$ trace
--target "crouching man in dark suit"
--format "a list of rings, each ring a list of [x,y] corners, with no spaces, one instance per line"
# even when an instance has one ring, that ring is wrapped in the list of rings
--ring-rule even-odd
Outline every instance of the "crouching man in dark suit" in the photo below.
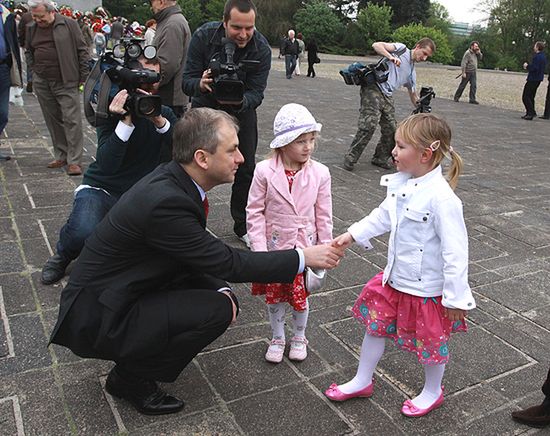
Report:
[[[51,337],[51,342],[68,347],[79,356],[112,360],[116,364],[106,380],[106,389],[110,394],[127,400],[140,412],[146,414],[162,414],[176,412],[183,408],[183,401],[163,392],[155,381],[173,382],[190,361],[205,347],[222,334],[238,315],[238,303],[227,282],[292,282],[295,276],[307,266],[318,268],[334,268],[344,252],[328,245],[273,252],[254,252],[232,248],[206,231],[207,191],[221,183],[232,183],[243,158],[238,148],[238,127],[234,118],[224,112],[208,108],[196,108],[187,112],[174,128],[172,162],[161,165],[125,193],[88,239],[62,293],[58,320]]]

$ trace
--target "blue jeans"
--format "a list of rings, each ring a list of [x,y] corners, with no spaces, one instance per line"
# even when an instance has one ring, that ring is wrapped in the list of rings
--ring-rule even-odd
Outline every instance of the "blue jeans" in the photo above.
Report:
[[[87,188],[79,191],[76,195],[73,204],[73,208],[66,224],[62,227],[56,249],[57,253],[63,257],[72,260],[78,257],[84,245],[85,241],[90,235],[94,229],[117,201],[118,197],[110,195],[100,190]]]
[[[0,64],[0,135],[1,135],[8,122],[9,102],[10,87],[11,83],[10,72],[10,67],[6,64]]]
[[[287,78],[291,78],[294,71],[296,67],[296,62],[297,56],[293,55],[285,55],[285,59],[286,75]]]

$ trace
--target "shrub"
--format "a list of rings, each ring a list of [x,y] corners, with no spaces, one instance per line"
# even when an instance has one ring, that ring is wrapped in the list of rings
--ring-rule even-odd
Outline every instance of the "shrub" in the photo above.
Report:
[[[446,64],[450,63],[453,59],[453,54],[449,45],[446,35],[438,29],[424,26],[420,24],[409,24],[396,29],[392,36],[394,42],[400,42],[413,49],[417,41],[425,37],[432,39],[436,45],[436,52],[430,59],[431,61]]]

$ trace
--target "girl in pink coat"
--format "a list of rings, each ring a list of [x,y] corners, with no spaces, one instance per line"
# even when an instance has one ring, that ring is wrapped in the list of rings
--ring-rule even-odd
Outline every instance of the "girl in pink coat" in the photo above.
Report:
[[[267,251],[305,247],[318,244],[330,243],[332,239],[332,209],[330,172],[326,166],[311,159],[316,138],[322,127],[304,106],[292,103],[282,107],[274,119],[274,139],[269,146],[274,150],[271,157],[259,163],[256,167],[248,198],[247,213],[247,228],[252,251]],[[265,357],[268,362],[281,363],[286,343],[284,327],[287,303],[293,308],[293,336],[290,342],[289,359],[303,361],[307,355],[307,340],[305,336],[309,307],[307,298],[309,293],[305,286],[304,274],[298,274],[293,283],[252,284],[252,295],[265,295],[273,336]]]

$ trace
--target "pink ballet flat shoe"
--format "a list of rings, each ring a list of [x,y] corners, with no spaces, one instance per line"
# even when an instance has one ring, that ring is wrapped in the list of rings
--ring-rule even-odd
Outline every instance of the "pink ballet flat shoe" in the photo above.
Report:
[[[402,414],[408,417],[421,417],[438,408],[444,403],[444,398],[443,387],[440,395],[432,405],[427,408],[423,409],[417,407],[413,404],[411,400],[406,400],[403,404],[401,411]]]
[[[349,399],[359,397],[364,398],[368,398],[373,395],[374,387],[374,380],[372,380],[371,384],[364,388],[358,391],[348,394],[342,392],[337,384],[333,383],[329,387],[325,392],[326,397],[333,401],[345,401]]]
[[[279,363],[283,360],[283,356],[285,348],[285,340],[279,339],[272,339],[267,351],[265,355],[265,359],[269,362],[274,363]]]
[[[290,344],[289,359],[297,361],[303,361],[307,356],[307,346],[308,342],[306,338],[297,336],[296,336],[291,339]]]

